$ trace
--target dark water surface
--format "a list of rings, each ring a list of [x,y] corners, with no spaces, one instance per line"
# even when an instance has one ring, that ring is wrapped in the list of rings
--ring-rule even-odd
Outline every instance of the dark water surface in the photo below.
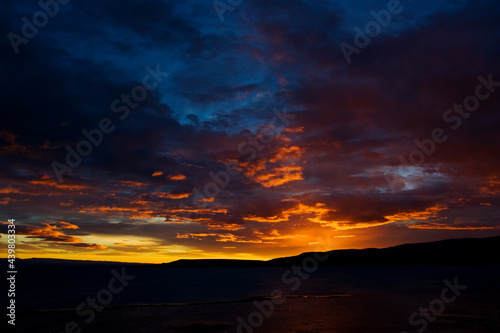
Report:
[[[322,267],[310,273],[294,273],[288,268],[187,268],[136,266],[117,266],[31,265],[19,268],[16,298],[17,306],[16,327],[18,332],[64,332],[67,324],[70,332],[175,332],[416,332],[419,328],[429,332],[500,332],[500,266],[409,266],[387,267]],[[135,277],[117,293],[108,292],[113,269],[120,273],[124,267],[126,274]],[[112,295],[108,305],[98,310],[82,308],[79,315],[75,309],[82,303],[88,303],[88,298],[96,298],[102,289],[101,300],[108,302],[107,295]],[[466,285],[467,289],[457,291],[458,296],[449,291],[444,294],[449,303],[441,301],[446,278],[453,284],[456,277],[459,285]],[[441,314],[428,317],[416,314],[411,325],[409,317],[421,307],[427,308],[431,305]],[[286,298],[271,298],[273,291],[290,296]],[[120,284],[115,281],[111,288],[119,289]]]

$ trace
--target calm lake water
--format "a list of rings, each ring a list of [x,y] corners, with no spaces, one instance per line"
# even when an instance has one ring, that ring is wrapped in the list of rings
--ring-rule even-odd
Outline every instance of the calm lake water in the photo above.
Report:
[[[500,332],[500,266],[432,266],[388,267],[324,267],[310,273],[294,273],[288,268],[181,268],[126,266],[87,266],[42,265],[19,267],[16,298],[17,306],[16,327],[18,332],[64,332],[68,321],[70,331],[93,332],[390,332],[416,332],[420,328],[430,332]],[[121,273],[124,267],[126,275],[135,276],[120,292],[112,293],[108,291],[113,269]],[[90,298],[95,298],[103,288],[100,297],[109,304],[98,310],[81,309],[86,315],[79,314],[75,309]],[[449,291],[444,294],[449,303],[441,301],[445,278],[453,284],[456,277],[459,285],[466,285],[467,289],[457,291],[458,296]],[[431,303],[438,315],[424,316],[417,313],[410,324],[410,316],[421,308],[428,308]],[[273,291],[289,297],[271,298]],[[120,284],[116,282],[111,288],[119,289]]]

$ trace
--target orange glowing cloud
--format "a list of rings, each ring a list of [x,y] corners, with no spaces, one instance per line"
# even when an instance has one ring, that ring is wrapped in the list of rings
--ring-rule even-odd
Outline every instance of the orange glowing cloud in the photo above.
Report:
[[[158,198],[173,199],[175,200],[182,199],[189,197],[191,194],[192,193],[175,193],[167,192],[169,193],[163,192],[151,192],[150,194]]]
[[[500,230],[500,226],[493,226],[489,227],[483,226],[479,227],[475,226],[458,226],[448,225],[440,223],[425,223],[427,224],[409,225],[408,228],[413,229],[425,229],[446,230],[466,230],[470,231],[491,230]]]
[[[287,128],[283,131],[286,133],[303,133],[304,131],[304,127],[298,127],[296,128]]]
[[[311,221],[318,222],[327,222],[319,219],[326,214],[334,210],[324,208],[325,204],[321,203],[318,203],[314,206],[310,206],[300,203],[292,208],[285,210],[281,212],[280,216],[263,217],[259,217],[255,215],[250,215],[242,219],[252,221],[259,222],[272,223],[288,221],[292,215],[297,215],[312,214],[316,216],[310,219]]]
[[[298,234],[294,234],[282,235],[277,229],[273,229],[267,234],[269,235],[265,235],[265,233],[261,232],[255,230],[254,232],[259,238],[260,239],[265,242],[271,242],[275,243],[275,241],[280,240],[287,240],[300,238],[304,238],[308,237],[306,235]]]
[[[204,208],[200,209],[192,208],[178,208],[176,209],[172,209],[168,211],[170,212],[174,212],[189,213],[208,214],[216,214],[218,213],[227,214],[228,210],[224,208],[220,208],[208,209]]]
[[[220,214],[227,214],[228,210],[224,208],[204,209],[187,208],[185,209],[172,209],[168,211],[167,222],[172,223],[205,223],[210,229],[225,230],[238,230],[242,228],[242,227],[236,224],[226,224],[214,221],[215,218]]]
[[[83,241],[81,238],[66,235],[62,230],[65,229],[78,229],[78,226],[74,225],[64,222],[60,222],[56,223],[42,223],[42,227],[27,226],[19,231],[19,234],[28,236],[26,238],[41,238],[48,241],[60,242],[75,243],[79,243]]]
[[[167,177],[171,180],[178,181],[185,180],[186,178],[187,177],[181,174],[176,174],[178,175],[171,175]]]
[[[164,173],[160,171],[156,171],[151,175],[154,177],[160,176],[164,174]]]
[[[16,201],[16,200],[6,197],[8,198],[4,198],[0,200],[0,204],[2,205],[6,205],[10,203],[11,202]]]
[[[174,200],[181,199],[189,197],[190,193],[180,193],[176,194],[172,193],[169,193],[164,197],[170,199],[176,199]]]
[[[39,180],[33,180],[28,182],[29,184],[53,187],[62,190],[71,191],[87,189],[89,187],[87,186],[72,184],[66,184],[57,182],[53,180],[48,176],[44,176]]]
[[[239,230],[244,229],[244,226],[238,224],[232,223],[226,223],[210,222],[205,225],[207,225],[209,229],[216,230],[220,230],[235,231]]]
[[[395,221],[386,221],[380,222],[376,221],[366,222],[360,222],[345,220],[334,220],[327,217],[337,210],[329,208],[323,203],[318,203],[312,206],[299,203],[291,208],[282,211],[279,215],[269,216],[248,215],[243,218],[244,220],[265,223],[275,223],[291,221],[293,216],[307,218],[308,221],[319,224],[323,227],[330,227],[336,230],[347,230],[372,227],[378,226],[390,223]]]
[[[69,230],[80,229],[77,225],[61,221],[56,223],[42,223],[42,226],[23,226],[18,229],[18,234],[26,236],[28,238],[40,238],[46,241],[53,242],[59,244],[65,244],[77,247],[82,247],[88,249],[106,249],[107,247],[100,244],[90,243],[86,243],[80,238],[66,234],[64,230]]]
[[[135,181],[125,180],[120,180],[118,183],[121,185],[128,187],[141,188],[147,187],[148,185],[147,183]]]
[[[428,208],[422,211],[416,211],[402,212],[392,215],[384,217],[391,223],[394,222],[406,221],[423,220],[427,220],[431,218],[436,218],[439,212],[446,209],[446,207],[438,204],[438,205]]]
[[[101,250],[109,248],[106,246],[101,244],[91,243],[93,244],[87,243],[75,243],[77,244],[72,244],[72,246],[85,248],[86,249],[101,249]]]
[[[350,223],[347,221],[332,221],[327,219],[327,215],[331,212],[335,212],[335,210],[327,208],[324,203],[318,203],[313,206],[307,205],[300,203],[295,206],[289,209],[283,211],[278,215],[267,217],[263,217],[255,215],[249,215],[243,218],[244,220],[257,222],[268,223],[275,223],[289,221],[292,216],[306,216],[309,221],[320,224],[323,226],[328,226],[343,229],[339,224],[343,222]]]
[[[282,147],[273,155],[267,161],[263,160],[248,162],[242,162],[240,165],[244,175],[249,178],[265,187],[275,187],[294,181],[303,180],[302,166],[298,165],[305,150],[297,146],[291,146],[289,147]]]
[[[17,194],[24,193],[18,189],[14,188],[9,186],[9,187],[4,188],[0,189],[0,194]]]
[[[214,238],[216,242],[224,242],[247,243],[262,243],[262,240],[246,240],[245,237],[237,236],[233,234],[209,233],[188,233],[184,234],[177,234],[176,238],[186,239],[191,238],[200,240],[206,238]]]
[[[286,167],[275,168],[269,173],[263,173],[257,176],[253,179],[265,187],[271,187],[278,186],[294,181],[303,179],[302,174],[302,167],[298,166],[290,166]]]
[[[85,207],[79,210],[80,213],[98,213],[100,214],[114,217],[115,216],[120,216],[120,215],[129,217],[131,219],[140,219],[156,217],[161,213],[159,211],[151,210],[150,208],[142,207],[117,207],[101,206],[99,207]]]
[[[490,176],[487,181],[483,183],[480,187],[480,189],[483,194],[492,195],[496,195],[500,193],[500,177],[496,175],[492,176]]]

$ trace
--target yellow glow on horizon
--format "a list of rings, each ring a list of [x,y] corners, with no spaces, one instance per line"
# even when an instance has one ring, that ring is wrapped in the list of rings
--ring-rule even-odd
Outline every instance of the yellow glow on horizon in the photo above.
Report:
[[[107,250],[97,251],[92,251],[70,252],[63,250],[44,251],[36,250],[35,251],[29,250],[19,250],[15,253],[18,259],[26,259],[37,258],[54,259],[75,260],[108,261],[132,263],[149,263],[153,264],[166,263],[182,259],[231,259],[254,260],[265,260],[272,259],[274,256],[264,256],[256,254],[241,252],[230,253],[235,247],[229,247],[227,252],[207,252],[200,250],[194,250],[192,249],[188,251],[182,250],[182,254],[177,253],[175,248],[172,248],[170,254],[167,250],[151,251],[146,250],[136,252],[112,253]]]

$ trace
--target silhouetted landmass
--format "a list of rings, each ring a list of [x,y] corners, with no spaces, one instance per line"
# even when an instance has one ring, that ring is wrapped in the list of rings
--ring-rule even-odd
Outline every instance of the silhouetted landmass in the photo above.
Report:
[[[500,258],[495,254],[500,253],[500,237],[488,237],[490,238],[468,239],[455,239],[425,243],[406,244],[387,248],[379,249],[372,248],[359,250],[337,250],[320,253],[318,257],[328,255],[327,259],[319,264],[325,266],[369,266],[392,265],[453,265],[500,264]],[[304,253],[294,257],[279,258],[270,260],[269,263],[273,266],[287,266],[295,264],[301,264],[304,259],[314,255],[314,253]]]
[[[499,252],[500,254],[500,236],[495,237],[466,239],[455,239],[424,243],[407,244],[381,249],[372,248],[357,250],[337,250],[316,253],[317,258],[327,258],[322,262],[318,260],[319,266],[373,266],[396,265],[469,265],[500,264]],[[175,267],[277,267],[297,265],[301,265],[304,259],[314,256],[315,252],[310,252],[291,257],[278,258],[267,261],[247,260],[178,260],[164,265]]]
[[[378,266],[401,265],[477,265],[500,264],[500,236],[495,237],[481,238],[454,239],[424,243],[405,244],[392,247],[379,249],[375,248],[362,249],[336,250],[314,253],[316,252],[305,253],[295,256],[272,259],[267,261],[255,260],[220,259],[183,259],[160,265],[170,267],[279,267],[297,265],[301,265],[304,260],[310,257],[327,258],[323,261],[316,260],[320,266]],[[48,265],[52,264],[73,265],[127,265],[158,266],[154,264],[127,263],[104,261],[90,261],[35,258],[31,259],[17,260],[20,265]]]

